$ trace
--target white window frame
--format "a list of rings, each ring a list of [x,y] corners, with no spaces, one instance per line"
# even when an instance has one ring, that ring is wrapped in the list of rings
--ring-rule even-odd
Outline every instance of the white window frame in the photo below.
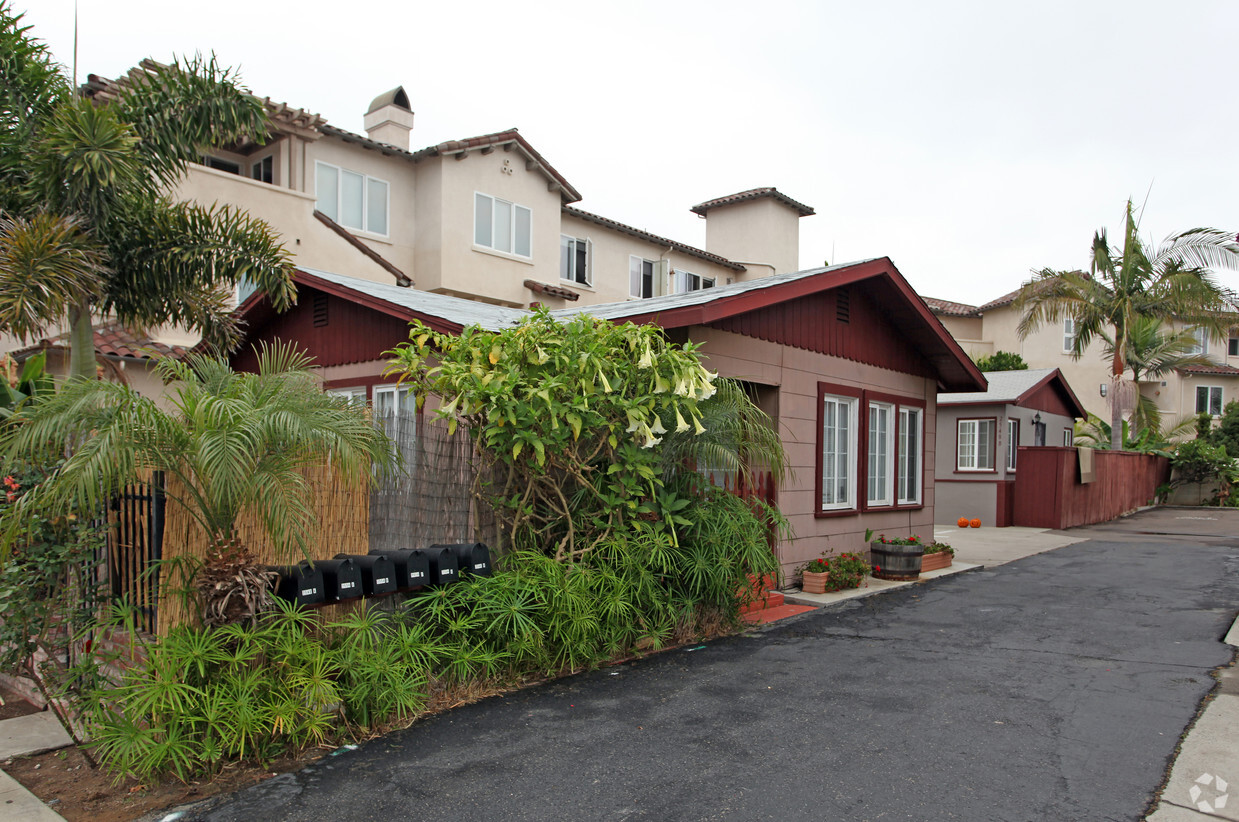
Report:
[[[673,269],[672,275],[672,293],[686,293],[715,287],[716,279],[712,277],[707,277],[684,270],[678,269]]]
[[[592,242],[587,238],[581,238],[561,234],[560,280],[578,285],[592,286],[592,274],[593,252]],[[579,258],[579,252],[583,247],[585,254],[585,268],[583,272],[577,270]],[[562,256],[566,247],[568,252],[567,257]]]
[[[658,296],[657,280],[658,273],[658,261],[649,259],[636,255],[630,255],[629,259],[630,289],[630,297],[634,299],[643,299]],[[633,293],[640,289],[633,279],[637,273],[634,269],[634,265],[640,265],[642,269],[639,276],[643,279],[645,275],[644,268],[647,263],[650,267],[650,293],[646,295],[641,293]]]
[[[1074,317],[1065,317],[1063,321],[1063,349],[1064,353],[1072,353],[1074,350],[1075,341],[1078,331]]]
[[[956,470],[963,472],[991,472],[995,470],[994,466],[996,422],[993,418],[975,419],[958,419],[957,426]],[[981,453],[981,438],[980,433],[982,427],[989,428],[989,445],[985,454]],[[988,458],[988,465],[981,464],[983,456]]]
[[[473,248],[494,254],[524,261],[531,261],[533,256],[533,223],[532,208],[475,190],[473,200],[474,208],[473,231]],[[496,203],[509,206],[509,217],[507,225],[508,241],[508,250],[498,247],[494,240],[499,235],[496,217]],[[478,236],[478,217],[486,206],[490,208],[490,236],[488,242],[482,242]],[[521,210],[528,214],[528,236],[522,238],[517,232],[518,214]],[[522,253],[517,250],[521,238],[528,247],[528,253]],[[487,201],[485,206],[482,201]]]
[[[1074,432],[1072,428],[1068,428],[1063,430],[1063,447],[1072,447],[1074,444]]]
[[[1220,416],[1225,405],[1224,400],[1224,391],[1222,386],[1208,385],[1196,385],[1195,398],[1196,414],[1207,413],[1214,417]],[[1206,391],[1205,398],[1205,407],[1201,409],[1201,391]],[[1214,396],[1217,398],[1217,405],[1218,411],[1216,414],[1211,410],[1214,405],[1213,400]]]
[[[341,226],[369,235],[386,238],[390,236],[391,224],[390,196],[391,187],[388,181],[373,177],[358,171],[315,160],[315,184],[316,208]],[[363,181],[361,199],[362,212],[360,226],[349,225],[342,217],[342,208],[343,187],[341,183],[344,174],[351,174],[361,177]],[[386,230],[381,232],[370,229],[370,187],[375,184],[384,185],[384,221]],[[318,196],[319,169],[324,169],[334,172],[336,177],[336,201],[333,213],[323,208],[323,204]]]
[[[894,504],[896,438],[895,434],[896,408],[893,403],[870,401],[868,405],[867,453],[866,504],[870,507],[886,507]]]
[[[351,386],[325,389],[325,393],[332,396],[338,396],[347,397],[351,403],[361,405],[367,404],[367,390],[365,386]]]
[[[1194,346],[1185,353],[1191,354],[1208,356],[1209,352],[1209,340],[1210,334],[1207,329],[1201,327],[1197,327],[1191,331],[1195,341]]]
[[[822,451],[821,495],[818,501],[820,511],[836,511],[857,509],[856,478],[857,469],[858,423],[859,397],[837,395],[826,393],[822,398],[823,403],[821,440],[819,446]],[[827,436],[828,415],[825,408],[834,408],[837,419],[845,419],[846,427],[842,432],[842,451],[836,447],[828,457],[826,445],[833,440]],[[836,478],[840,477],[840,469],[845,472],[842,498],[835,498],[827,501],[828,496],[834,497],[834,492],[837,488]],[[835,424],[833,442],[838,443],[840,430],[844,427]],[[831,480],[829,487],[827,482],[828,470],[833,469],[829,474]]]
[[[1007,418],[1007,441],[1006,470],[1014,473],[1017,469],[1017,462],[1018,454],[1020,421],[1015,418]]]
[[[1233,356],[1231,357],[1239,356],[1239,336],[1231,335],[1227,341],[1227,356]]]
[[[898,469],[896,475],[896,505],[915,505],[921,502],[923,479],[923,428],[924,410],[917,406],[900,406],[898,413],[898,444],[897,453]],[[915,433],[915,441],[910,441],[909,433]],[[915,465],[911,460],[915,457]],[[904,493],[910,489],[912,493]]]

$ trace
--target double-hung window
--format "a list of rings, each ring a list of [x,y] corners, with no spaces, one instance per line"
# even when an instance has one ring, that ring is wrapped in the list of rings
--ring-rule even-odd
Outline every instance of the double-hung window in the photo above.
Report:
[[[958,420],[957,433],[957,471],[990,471],[995,469],[994,453],[996,421],[992,419]]]
[[[634,298],[649,298],[654,296],[654,278],[656,266],[655,261],[645,259],[635,256],[630,256],[630,296]]]
[[[1063,323],[1063,351],[1069,353],[1074,351],[1075,339],[1078,332],[1077,324],[1074,318],[1070,317],[1065,317]]]
[[[1239,357],[1239,337],[1235,336],[1231,336],[1228,340],[1227,356]]]
[[[895,433],[895,409],[892,404],[872,402],[868,406],[868,434],[867,504],[871,506],[893,505],[893,478]]]
[[[1074,443],[1074,430],[1069,428],[1063,430],[1063,446],[1068,447],[1072,447]]]
[[[590,242],[586,239],[577,238],[561,235],[560,254],[560,280],[586,285],[591,285],[589,265],[590,261]]]
[[[676,269],[673,273],[673,293],[683,293],[715,287],[715,279],[698,275],[690,272]]]
[[[388,235],[388,210],[389,188],[387,182],[319,161],[316,165],[316,185],[317,209],[331,219],[345,227],[384,236]]]
[[[899,410],[898,457],[898,469],[896,502],[900,505],[920,504],[921,499],[921,455],[923,432],[923,410],[919,408],[901,406]]]
[[[481,193],[475,193],[475,224],[474,245],[525,258],[531,258],[532,232],[532,211],[527,207]]]
[[[823,394],[821,411],[822,419],[821,439],[822,445],[819,509],[823,511],[851,509],[856,507],[855,491],[856,481],[854,469],[857,457],[857,413],[859,401],[857,397]]]
[[[1019,439],[1019,420],[1015,419],[1007,419],[1006,466],[1007,470],[1012,472],[1016,470]]]
[[[1206,413],[1213,416],[1220,416],[1223,408],[1223,390],[1221,386],[1196,386],[1196,414]]]
[[[251,178],[257,181],[272,184],[274,176],[274,155],[268,155],[251,163]]]

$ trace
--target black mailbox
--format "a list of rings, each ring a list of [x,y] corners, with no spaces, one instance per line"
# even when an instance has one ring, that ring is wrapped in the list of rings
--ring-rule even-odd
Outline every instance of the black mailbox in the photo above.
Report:
[[[455,554],[448,548],[440,546],[433,546],[423,551],[417,551],[427,557],[431,585],[444,585],[454,583],[459,580],[459,565]]]
[[[475,543],[443,544],[430,546],[430,550],[447,549],[451,551],[457,560],[461,575],[490,576],[492,571],[488,549],[484,543],[476,542]]]
[[[322,573],[325,586],[327,601],[339,601],[357,598],[363,595],[362,575],[359,566],[350,558],[328,560],[317,560],[314,564]]]
[[[369,552],[373,555],[382,555],[387,557],[392,561],[398,590],[405,590],[423,587],[429,584],[430,578],[429,557],[425,552],[413,550],[387,550],[375,549]]]
[[[325,586],[322,571],[304,561],[295,566],[278,567],[273,569],[280,574],[276,587],[277,596],[290,601],[297,605],[310,605],[324,602],[326,598]]]
[[[397,589],[397,580],[393,563],[390,558],[380,554],[360,555],[337,554],[336,559],[350,559],[359,569],[361,573],[363,592],[365,596],[373,596],[394,593]]]

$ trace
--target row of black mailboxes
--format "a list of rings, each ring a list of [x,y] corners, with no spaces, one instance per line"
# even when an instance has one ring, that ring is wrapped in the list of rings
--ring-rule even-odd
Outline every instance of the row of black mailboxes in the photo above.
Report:
[[[387,594],[430,586],[452,584],[463,575],[489,576],[491,572],[489,552],[483,543],[463,543],[447,545],[433,545],[425,549],[403,550],[373,550],[367,555],[338,554],[331,560],[304,561],[297,565],[278,568],[277,595],[300,605],[327,603]]]

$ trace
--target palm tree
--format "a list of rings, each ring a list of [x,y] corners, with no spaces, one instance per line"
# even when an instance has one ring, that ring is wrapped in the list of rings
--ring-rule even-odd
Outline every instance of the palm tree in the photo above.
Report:
[[[1198,328],[1192,327],[1169,331],[1160,319],[1140,316],[1130,327],[1127,342],[1127,351],[1124,359],[1136,386],[1136,401],[1131,420],[1133,427],[1137,432],[1143,430],[1159,431],[1161,426],[1160,410],[1152,398],[1139,393],[1139,384],[1142,380],[1159,378],[1175,370],[1195,366],[1206,366],[1216,364],[1206,355],[1199,352]],[[1103,356],[1112,361],[1114,352],[1114,341],[1110,335],[1103,332]]]
[[[169,496],[194,518],[210,538],[209,558],[198,587],[212,589],[217,577],[254,569],[253,557],[237,538],[236,523],[242,514],[253,512],[283,559],[304,555],[315,522],[312,489],[300,469],[328,460],[346,481],[375,481],[394,467],[389,438],[371,423],[365,410],[321,391],[308,359],[287,344],[260,349],[258,373],[234,373],[225,360],[195,354],[182,361],[167,357],[157,362],[157,373],[174,387],[166,397],[168,412],[123,384],[73,379],[52,396],[20,408],[0,435],[0,461],[23,459],[49,465],[67,441],[76,444],[72,454],[46,483],[17,502],[3,528],[4,556],[31,517],[47,517],[99,510],[104,502],[149,471],[163,472],[177,481],[169,484]],[[266,587],[266,577],[250,573],[252,585],[260,594]],[[254,604],[229,617],[246,617]],[[227,590],[219,589],[219,598],[226,600]]]
[[[1140,238],[1131,200],[1127,202],[1122,250],[1111,248],[1104,227],[1094,235],[1090,272],[1042,270],[1023,286],[1013,305],[1022,314],[1018,329],[1021,340],[1044,323],[1073,318],[1075,331],[1072,356],[1078,360],[1094,337],[1106,335],[1112,340],[1111,373],[1114,384],[1111,423],[1111,446],[1117,451],[1121,446],[1122,405],[1117,399],[1126,373],[1130,333],[1139,319],[1187,323],[1220,335],[1230,325],[1235,295],[1214,280],[1211,268],[1239,269],[1239,247],[1234,234],[1210,228],[1197,228],[1172,235],[1152,253]]]
[[[211,343],[224,348],[236,343],[237,329],[229,301],[230,290],[244,277],[266,290],[280,310],[295,299],[290,259],[265,223],[231,207],[175,203],[167,195],[193,162],[212,146],[265,137],[269,126],[263,105],[236,85],[237,77],[211,60],[195,59],[163,66],[148,61],[118,84],[115,94],[91,100],[76,95],[43,44],[34,40],[7,3],[0,3],[0,207],[6,218],[0,225],[0,328],[26,338],[59,321],[70,326],[70,375],[94,376],[93,318],[102,313],[135,330],[175,323],[200,333]],[[36,288],[26,280],[32,270],[43,274]]]

